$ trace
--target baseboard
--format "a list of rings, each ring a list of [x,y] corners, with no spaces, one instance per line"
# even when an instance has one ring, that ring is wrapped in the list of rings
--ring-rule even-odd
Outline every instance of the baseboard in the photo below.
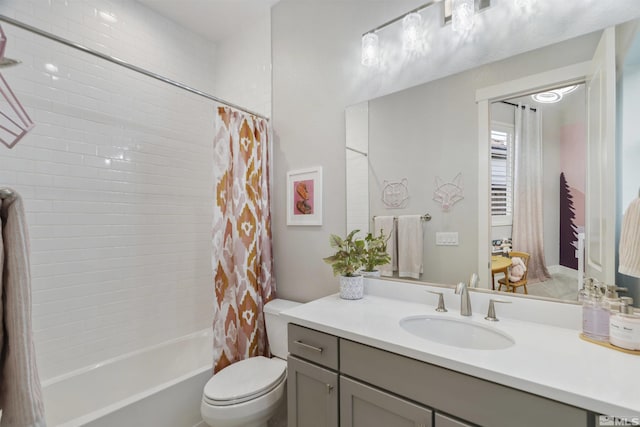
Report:
[[[553,265],[551,266],[547,266],[547,268],[550,274],[560,274],[571,277],[576,277],[577,279],[578,271],[565,266],[559,265]]]

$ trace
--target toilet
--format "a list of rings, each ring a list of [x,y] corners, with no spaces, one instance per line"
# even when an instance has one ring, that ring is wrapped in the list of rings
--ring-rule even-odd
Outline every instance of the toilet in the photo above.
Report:
[[[300,303],[275,298],[264,306],[266,329],[271,351],[273,358],[259,356],[240,361],[229,366],[214,375],[205,385],[201,406],[201,415],[207,425],[213,427],[266,427],[268,421],[274,414],[286,396],[285,389],[286,382],[287,332],[287,322],[279,317],[279,313],[287,309],[300,305]]]

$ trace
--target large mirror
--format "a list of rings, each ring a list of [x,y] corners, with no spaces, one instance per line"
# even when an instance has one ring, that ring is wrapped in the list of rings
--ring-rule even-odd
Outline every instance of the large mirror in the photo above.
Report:
[[[528,294],[571,301],[575,301],[585,260],[583,246],[586,229],[596,230],[594,219],[586,226],[587,137],[589,126],[586,78],[546,83],[548,88],[535,84],[528,89],[517,85],[511,96],[489,97],[487,117],[480,113],[477,92],[499,86],[507,81],[526,81],[527,77],[586,64],[592,60],[604,32],[599,31],[351,106],[346,110],[347,206],[347,228],[376,231],[393,219],[397,231],[399,217],[421,216],[421,227],[409,233],[410,239],[396,243],[396,260],[418,246],[422,264],[386,272],[389,277],[448,284],[465,281],[475,272],[481,275],[480,287],[500,289],[524,293],[523,287],[515,286],[517,275],[508,277],[516,257],[502,255],[533,252],[537,260],[530,265],[528,271],[535,271],[526,287]],[[542,187],[537,190],[542,197],[540,209],[538,252],[514,234],[514,218],[532,206],[515,211],[513,195],[519,194],[528,177],[515,175],[515,165],[518,160],[517,140],[523,137],[522,125],[539,136],[539,168],[530,174],[538,174]],[[546,103],[534,100],[531,96],[551,89],[564,92],[559,103]],[[591,167],[591,173],[614,183],[614,171]],[[614,227],[607,223],[606,230],[597,230],[603,240],[613,240]],[[479,129],[486,129],[488,145],[485,152],[479,148]],[[547,277],[541,280],[536,264],[541,261]],[[615,256],[611,247],[604,249],[607,262]],[[529,215],[519,221],[532,221]],[[479,207],[485,206],[486,212],[479,212]]]

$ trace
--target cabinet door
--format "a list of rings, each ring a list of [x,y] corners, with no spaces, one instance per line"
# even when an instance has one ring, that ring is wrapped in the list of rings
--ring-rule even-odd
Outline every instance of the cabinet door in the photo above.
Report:
[[[288,362],[288,377],[287,381],[288,393],[288,427],[338,427],[338,374],[334,372],[296,358],[289,355]]]
[[[435,420],[434,427],[472,427],[471,424],[467,424],[454,419],[439,413],[435,413]]]
[[[340,381],[340,427],[432,427],[432,412],[428,409],[361,383],[341,376]]]

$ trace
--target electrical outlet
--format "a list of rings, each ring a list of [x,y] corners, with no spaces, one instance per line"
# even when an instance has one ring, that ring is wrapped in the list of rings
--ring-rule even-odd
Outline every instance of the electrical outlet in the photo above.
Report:
[[[441,246],[456,246],[459,244],[458,237],[458,232],[436,232],[436,245]]]

